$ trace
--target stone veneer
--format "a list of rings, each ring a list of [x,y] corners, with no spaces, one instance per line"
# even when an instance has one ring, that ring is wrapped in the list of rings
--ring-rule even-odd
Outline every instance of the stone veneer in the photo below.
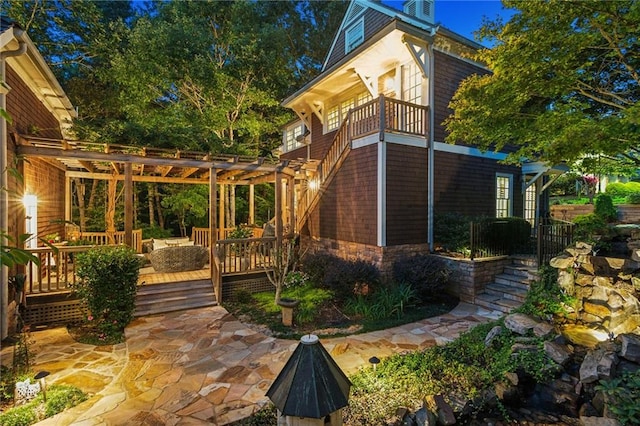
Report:
[[[400,257],[429,252],[428,244],[417,244],[381,247],[351,242],[325,239],[319,240],[305,236],[301,236],[301,245],[302,251],[310,254],[319,252],[326,253],[348,260],[362,260],[372,263],[378,267],[384,276],[391,276],[393,264]],[[451,272],[449,293],[458,297],[464,302],[473,303],[475,298],[496,275],[502,273],[505,266],[510,264],[511,260],[506,256],[495,257],[475,260],[456,258],[438,255],[433,255],[443,260]]]

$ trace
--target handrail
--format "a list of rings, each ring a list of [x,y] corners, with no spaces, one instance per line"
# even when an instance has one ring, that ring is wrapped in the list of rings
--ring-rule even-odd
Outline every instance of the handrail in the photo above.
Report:
[[[318,165],[317,171],[298,201],[298,229],[303,225],[312,210],[318,202],[321,194],[350,150],[352,140],[380,132],[380,140],[384,140],[385,132],[399,133],[427,138],[428,132],[428,113],[429,107],[387,97],[382,95],[378,98],[353,108],[348,113],[337,131],[331,146],[324,157]]]

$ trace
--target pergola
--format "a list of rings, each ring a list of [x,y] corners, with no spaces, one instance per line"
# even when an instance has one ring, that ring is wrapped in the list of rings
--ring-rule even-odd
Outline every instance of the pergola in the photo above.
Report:
[[[63,167],[65,175],[65,220],[71,221],[71,183],[74,178],[96,179],[124,182],[124,243],[131,246],[133,241],[133,182],[144,182],[209,185],[209,204],[210,260],[214,260],[217,224],[224,228],[224,198],[217,202],[216,192],[218,185],[250,185],[250,220],[253,214],[254,184],[273,183],[275,187],[275,230],[277,245],[281,244],[283,236],[283,217],[286,218],[291,230],[295,230],[294,183],[296,172],[303,165],[287,160],[274,162],[264,158],[252,158],[234,155],[221,155],[203,152],[186,151],[134,146],[127,146],[68,140],[54,140],[14,134],[17,145],[17,154],[26,158],[40,158],[55,162],[59,167]],[[217,280],[213,267],[212,280]]]

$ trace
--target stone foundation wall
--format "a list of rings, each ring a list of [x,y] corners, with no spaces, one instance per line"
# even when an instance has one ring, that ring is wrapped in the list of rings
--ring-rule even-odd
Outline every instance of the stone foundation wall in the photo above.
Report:
[[[450,279],[451,286],[449,292],[459,297],[461,301],[469,303],[474,303],[476,296],[484,290],[485,286],[491,282],[495,276],[503,272],[504,267],[511,264],[511,260],[508,256],[504,256],[474,260],[453,258],[442,256],[437,256],[444,260],[449,268],[452,272]]]
[[[385,277],[391,276],[393,264],[399,257],[417,254],[429,254],[428,244],[405,245],[388,247],[380,247],[335,240],[316,240],[306,236],[301,236],[301,249],[308,254],[319,253],[327,253],[348,260],[364,260],[377,266]],[[449,293],[458,297],[464,302],[473,303],[477,294],[483,291],[486,285],[491,282],[496,275],[502,273],[505,266],[510,264],[511,260],[506,256],[472,260],[455,258],[437,255],[432,255],[439,257],[444,261],[451,272]]]

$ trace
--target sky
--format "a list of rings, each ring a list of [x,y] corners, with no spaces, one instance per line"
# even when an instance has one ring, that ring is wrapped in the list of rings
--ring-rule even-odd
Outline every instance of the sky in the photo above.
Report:
[[[493,19],[500,15],[506,23],[513,12],[503,8],[500,0],[435,0],[435,18],[436,22],[451,30],[472,40],[475,40],[473,32],[479,29],[481,25],[483,16]],[[402,10],[403,0],[383,0],[384,3],[393,7]]]

